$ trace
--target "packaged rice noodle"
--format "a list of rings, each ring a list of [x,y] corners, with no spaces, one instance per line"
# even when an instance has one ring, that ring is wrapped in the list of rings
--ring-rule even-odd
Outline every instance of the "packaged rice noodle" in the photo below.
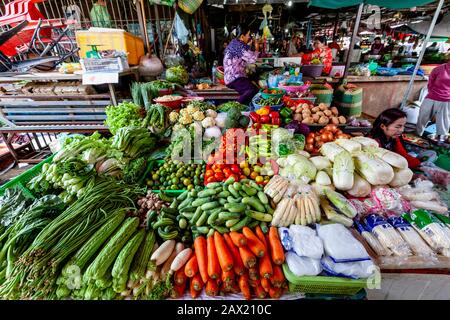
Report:
[[[421,235],[424,234],[426,240],[434,250],[443,255],[450,257],[450,229],[446,227],[443,223],[432,214],[425,210],[421,209],[414,211],[410,213],[410,218],[417,228],[421,230]],[[408,220],[405,216],[404,214],[405,219]]]
[[[391,250],[395,255],[404,257],[413,255],[408,245],[405,241],[400,235],[381,215],[375,214],[370,214],[364,218],[364,222],[369,230],[375,235],[380,242]]]
[[[399,232],[403,239],[407,242],[409,246],[416,255],[421,256],[431,256],[435,254],[434,252],[414,229],[408,221],[401,217],[392,216],[386,220]]]
[[[378,256],[388,256],[392,255],[392,252],[377,239],[371,232],[367,231],[365,227],[359,222],[355,220],[354,223],[358,232],[360,233],[362,237],[366,240],[369,245],[375,252]]]

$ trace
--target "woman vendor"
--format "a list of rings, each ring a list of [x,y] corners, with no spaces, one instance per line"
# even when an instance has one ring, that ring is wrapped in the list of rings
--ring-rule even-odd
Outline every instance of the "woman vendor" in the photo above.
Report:
[[[421,162],[420,160],[408,154],[402,142],[402,135],[406,123],[407,115],[399,109],[395,108],[391,108],[386,110],[379,115],[374,122],[370,137],[376,140],[382,148],[390,150],[399,154],[405,158],[408,162],[409,169],[416,169],[420,166]]]
[[[241,25],[240,35],[231,41],[225,50],[223,63],[224,69],[224,79],[226,86],[237,91],[240,96],[237,102],[244,104],[249,104],[254,96],[258,91],[257,87],[255,86],[247,76],[246,71],[246,66],[249,64],[255,63],[258,57],[259,45],[257,41],[255,43],[255,48],[256,52],[251,51],[250,47],[252,39],[249,27]]]
[[[323,69],[323,73],[328,75],[332,68],[332,62],[333,58],[332,51],[326,44],[326,37],[322,36],[315,37],[313,44],[314,50],[310,53],[302,55],[302,62],[305,64],[310,64],[313,59],[319,59],[322,63],[324,65]]]

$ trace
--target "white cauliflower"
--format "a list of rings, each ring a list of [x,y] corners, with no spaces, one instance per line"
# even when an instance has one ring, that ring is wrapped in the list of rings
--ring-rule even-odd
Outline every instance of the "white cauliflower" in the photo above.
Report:
[[[206,112],[206,117],[216,118],[217,116],[217,112],[211,109],[208,109]]]
[[[178,121],[179,121],[179,123],[184,125],[191,124],[193,121],[193,119],[191,115],[187,114],[183,115],[181,115],[181,116]]]
[[[204,112],[198,111],[194,113],[193,116],[194,120],[198,121],[202,121],[205,117],[206,116],[202,113]]]
[[[197,107],[193,105],[188,105],[186,109],[188,113],[193,114],[200,111],[201,110]]]
[[[179,117],[179,116],[178,112],[174,111],[172,111],[169,115],[169,119],[170,123],[176,123],[178,121]]]
[[[209,116],[204,119],[203,118],[202,124],[203,128],[207,128],[210,127],[215,126],[215,121],[213,117]]]
[[[189,113],[188,109],[185,108],[180,110],[180,115],[184,116],[182,115],[188,115]]]

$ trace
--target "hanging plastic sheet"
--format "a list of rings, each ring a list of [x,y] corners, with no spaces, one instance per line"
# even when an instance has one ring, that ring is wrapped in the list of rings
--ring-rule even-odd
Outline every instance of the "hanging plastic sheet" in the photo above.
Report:
[[[175,36],[183,45],[187,43],[189,34],[189,32],[185,26],[183,21],[178,14],[177,12],[175,16],[174,27],[174,32]]]

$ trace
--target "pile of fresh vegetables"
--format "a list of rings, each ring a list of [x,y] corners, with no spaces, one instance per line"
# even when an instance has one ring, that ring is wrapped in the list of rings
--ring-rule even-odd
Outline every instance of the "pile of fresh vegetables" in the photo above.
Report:
[[[202,186],[206,164],[198,163],[187,163],[177,160],[168,159],[162,163],[160,162],[158,167],[151,171],[146,183],[149,187],[155,190],[190,190],[197,186]]]
[[[106,117],[105,123],[108,127],[111,133],[114,134],[121,128],[127,126],[140,126],[145,116],[145,111],[140,105],[129,102],[123,102],[116,106],[108,106],[105,110],[107,118]]]
[[[313,154],[318,154],[321,147],[324,143],[336,141],[334,140],[339,139],[348,139],[352,136],[344,133],[337,125],[333,124],[329,124],[322,129],[316,132],[310,132],[306,137],[306,141],[305,150]]]
[[[265,107],[259,109],[254,112],[250,112],[249,116],[252,121],[252,127],[256,129],[260,128],[262,123],[263,124],[270,124],[275,126],[279,126],[280,124],[280,116],[279,112],[275,111],[272,110],[269,106],[265,106]]]

